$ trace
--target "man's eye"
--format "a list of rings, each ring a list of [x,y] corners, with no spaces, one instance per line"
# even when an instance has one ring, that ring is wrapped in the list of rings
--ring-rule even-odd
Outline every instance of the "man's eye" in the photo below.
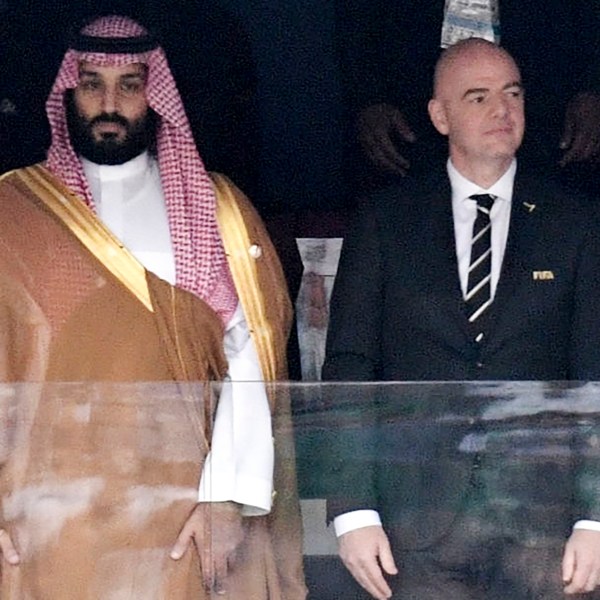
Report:
[[[85,81],[81,81],[79,85],[81,89],[88,91],[94,91],[99,89],[100,87],[100,82],[99,82],[95,80],[83,80]]]
[[[471,99],[472,102],[477,104],[482,103],[485,99],[486,98],[482,95],[475,95],[477,96],[473,96]]]
[[[143,85],[139,82],[125,82],[121,84],[121,90],[126,94],[130,95],[139,93],[143,89]]]

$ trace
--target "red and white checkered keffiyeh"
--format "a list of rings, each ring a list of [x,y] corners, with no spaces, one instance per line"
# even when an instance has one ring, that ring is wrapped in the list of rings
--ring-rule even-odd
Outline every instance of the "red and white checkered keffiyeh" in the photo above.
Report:
[[[68,50],[64,58],[46,104],[52,135],[46,166],[93,209],[94,203],[81,163],[74,151],[69,138],[65,106],[65,91],[77,87],[79,79],[79,65],[83,60],[101,66],[120,66],[133,63],[147,64],[148,72],[146,95],[148,105],[161,117],[157,137],[157,155],[175,257],[177,285],[201,297],[218,313],[225,324],[231,317],[237,304],[237,297],[218,229],[216,218],[216,199],[212,184],[197,150],[182,102],[163,50],[158,47],[147,52],[128,54],[99,53]],[[82,29],[81,34],[101,38],[129,38],[147,35],[146,30],[132,19],[120,16],[106,16],[97,19]]]

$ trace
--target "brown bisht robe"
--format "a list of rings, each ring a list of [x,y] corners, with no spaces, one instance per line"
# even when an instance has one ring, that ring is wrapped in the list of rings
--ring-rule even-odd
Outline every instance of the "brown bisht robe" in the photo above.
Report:
[[[200,383],[221,380],[227,368],[223,350],[223,324],[200,298],[168,284],[143,269],[82,204],[43,167],[36,166],[6,174],[0,182],[0,380],[15,383],[0,390],[0,526],[8,530],[23,557],[20,567],[2,566],[1,600],[200,599],[213,597],[203,589],[198,553],[189,550],[179,562],[168,557],[176,536],[196,503],[199,474],[209,447],[218,386]],[[306,595],[301,572],[301,540],[287,397],[271,394],[276,444],[276,498],[271,516],[245,519],[246,535],[226,585],[227,597],[237,600],[300,600]],[[266,379],[285,378],[284,348],[289,325],[290,306],[281,269],[260,221],[247,201],[224,178],[215,177],[219,196],[225,195],[224,210],[219,209],[219,222],[238,293],[254,338]]]

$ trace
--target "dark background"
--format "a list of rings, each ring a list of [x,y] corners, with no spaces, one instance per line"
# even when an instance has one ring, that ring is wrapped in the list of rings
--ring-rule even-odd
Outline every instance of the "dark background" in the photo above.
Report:
[[[0,0],[0,53],[2,64],[0,87],[0,171],[43,159],[49,138],[43,105],[63,56],[68,27],[89,15],[112,12],[127,14],[150,26],[160,37],[176,79],[202,155],[209,169],[220,170],[231,176],[248,193],[263,212],[273,213],[337,202],[341,193],[341,108],[333,45],[333,4],[316,0],[255,0],[196,0],[70,1]]]

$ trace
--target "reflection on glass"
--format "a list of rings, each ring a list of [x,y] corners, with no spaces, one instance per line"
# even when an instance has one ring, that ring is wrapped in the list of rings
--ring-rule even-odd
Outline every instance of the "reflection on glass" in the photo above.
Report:
[[[481,598],[563,598],[560,565],[566,542],[576,521],[600,519],[600,384],[510,382],[506,383],[334,384],[268,384],[271,397],[291,399],[294,408],[293,429],[288,419],[274,420],[277,498],[294,494],[298,485],[304,518],[304,566],[310,599],[366,598],[339,560],[330,520],[359,508],[378,511],[400,573],[388,579],[397,598],[472,598],[475,589]],[[214,526],[218,515],[208,506],[198,546],[175,562],[169,557],[175,539],[197,501],[200,470],[209,447],[205,435],[219,396],[218,386],[198,384],[24,384],[0,386],[0,475],[1,523],[14,540],[22,559],[20,567],[3,567],[0,597],[9,599],[104,598],[286,598],[277,589],[285,556],[299,539],[294,520],[276,510],[268,515],[243,517],[241,529]],[[221,573],[215,561],[230,540],[237,547]],[[276,539],[268,535],[277,519],[280,525]],[[242,539],[228,540],[228,532]]]

